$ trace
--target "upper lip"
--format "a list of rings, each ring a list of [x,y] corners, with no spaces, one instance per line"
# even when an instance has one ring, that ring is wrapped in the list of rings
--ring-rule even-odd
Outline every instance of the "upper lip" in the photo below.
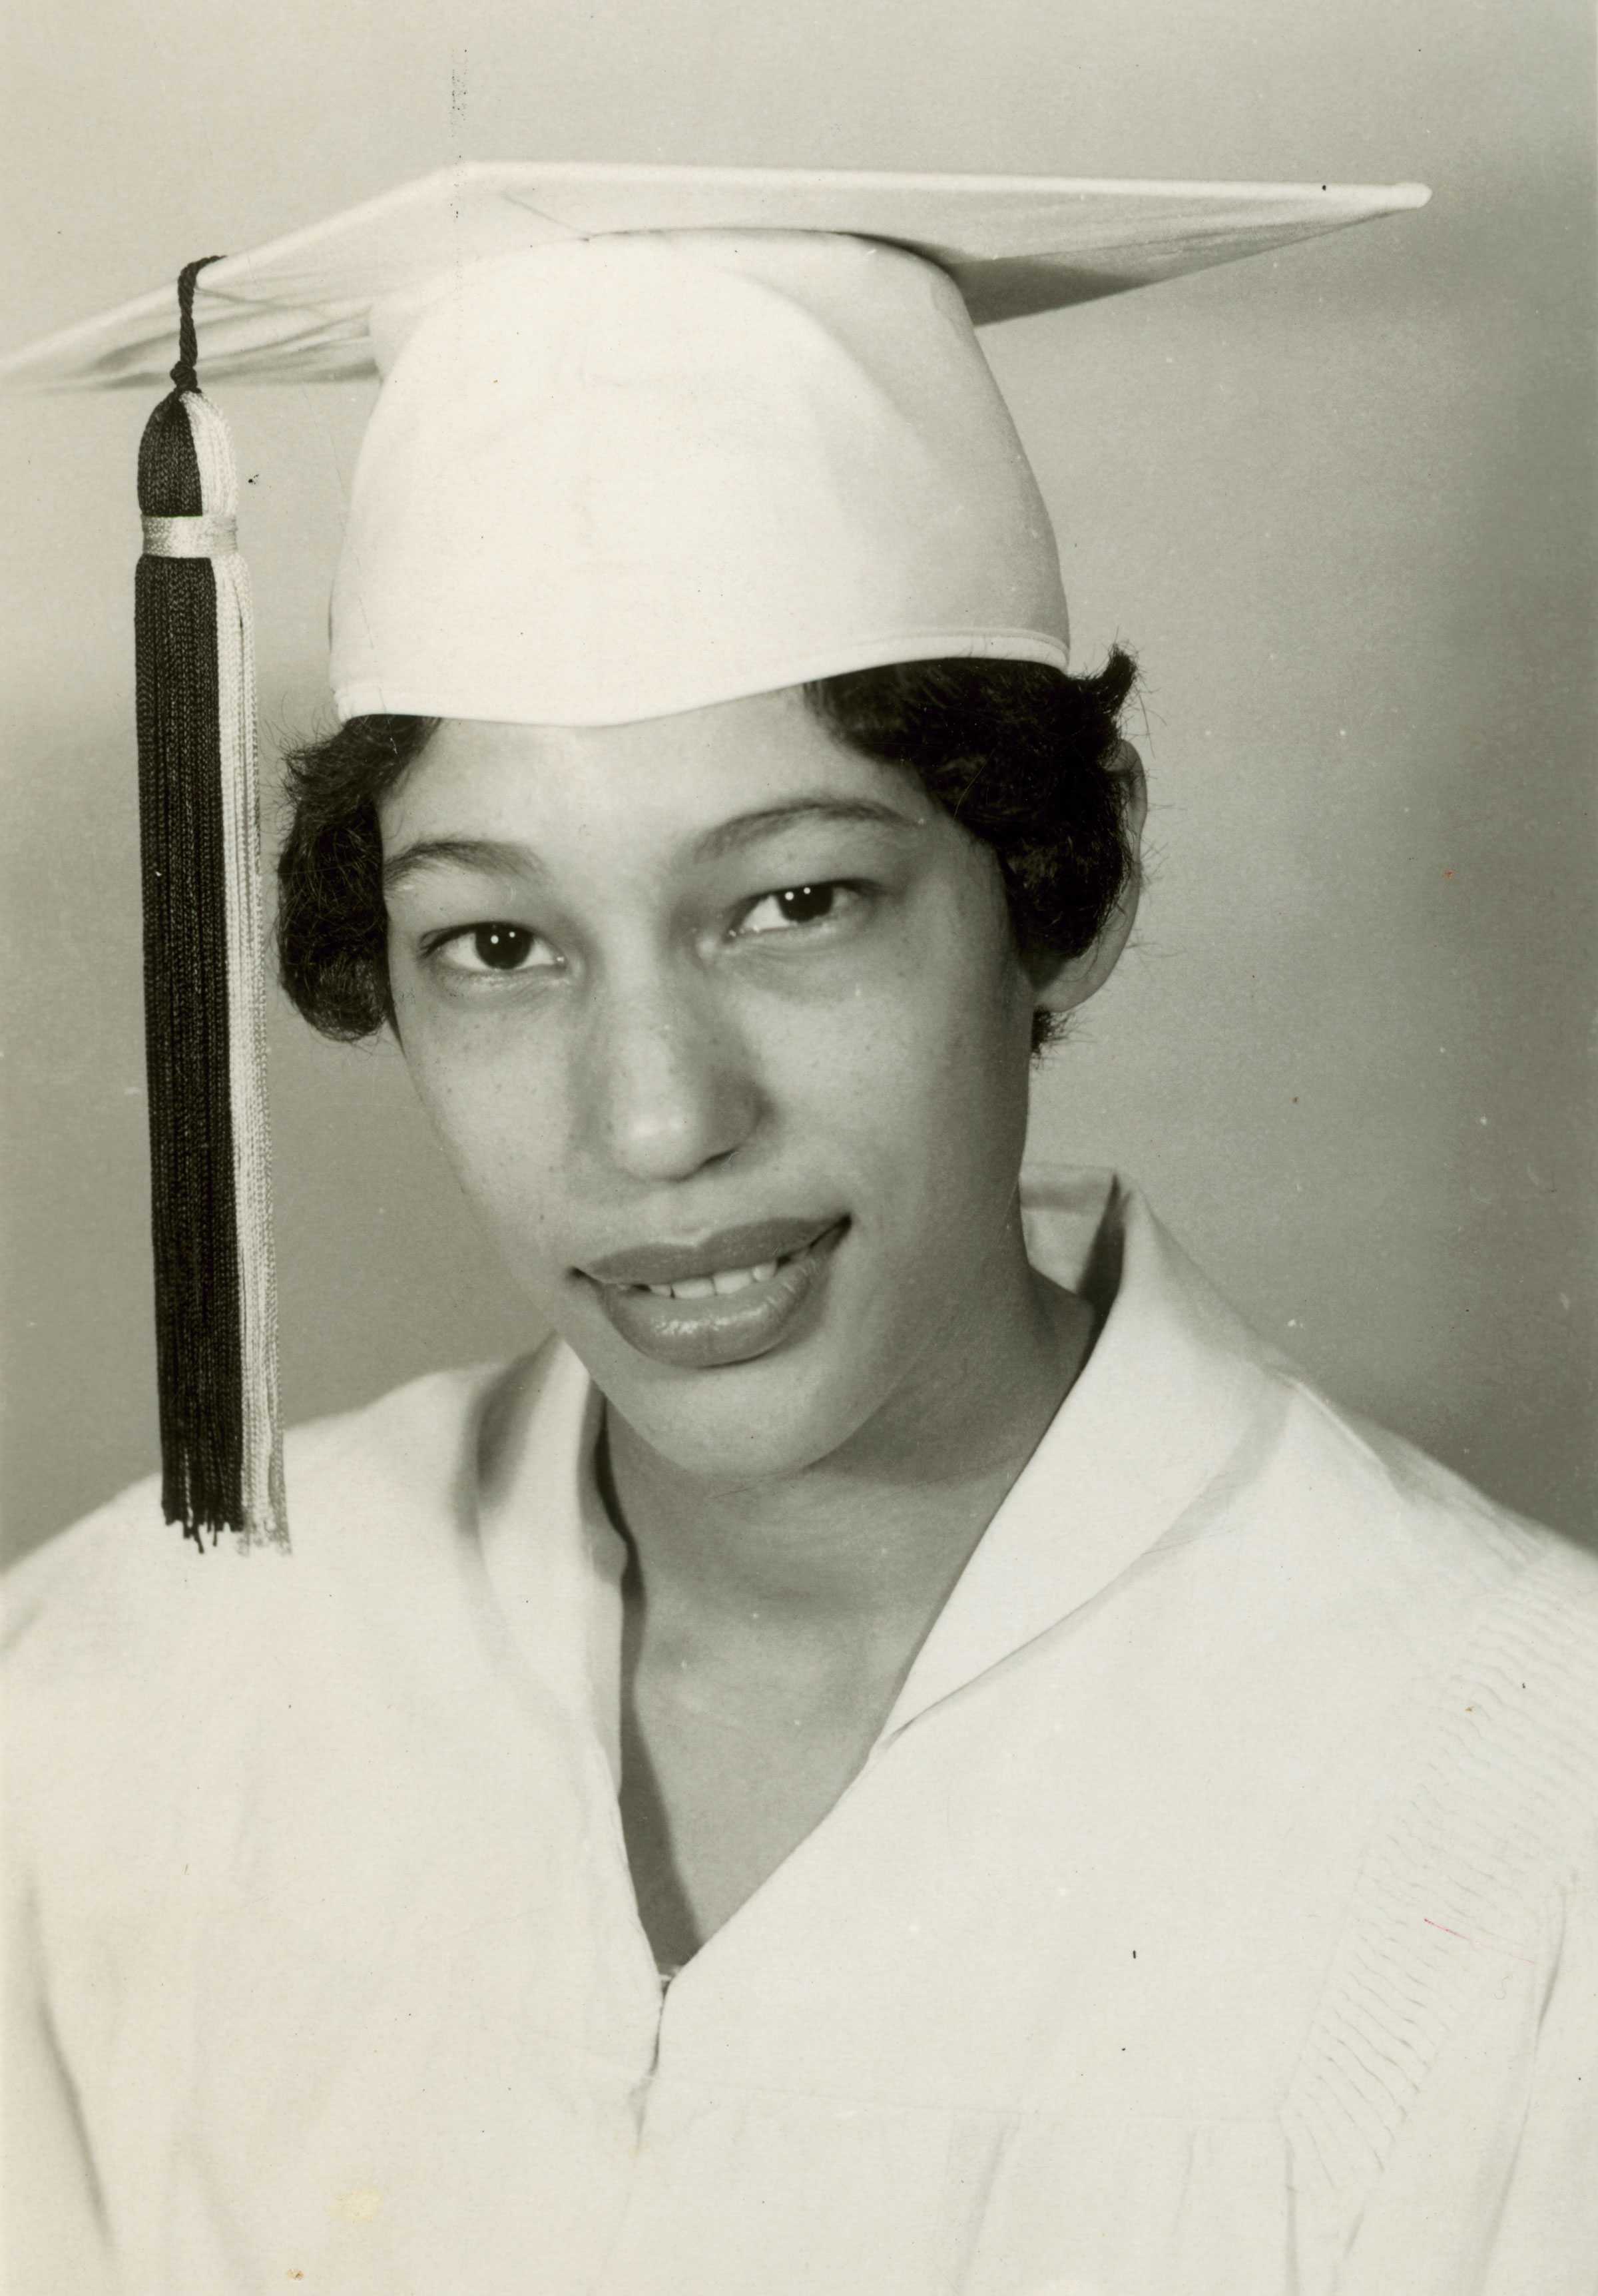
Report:
[[[807,1216],[796,1218],[774,1218],[732,1227],[683,1243],[658,1242],[641,1245],[583,1262],[578,1271],[600,1284],[669,1284],[722,1271],[752,1267],[796,1253],[839,1224],[836,1218]]]

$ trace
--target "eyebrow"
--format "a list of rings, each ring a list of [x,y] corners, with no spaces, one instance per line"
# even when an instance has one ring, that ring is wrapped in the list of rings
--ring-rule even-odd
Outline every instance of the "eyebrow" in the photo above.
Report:
[[[545,873],[537,855],[529,848],[515,842],[493,839],[442,837],[419,840],[383,861],[382,882],[385,893],[391,892],[413,877],[430,868],[453,866],[485,874],[529,874],[543,876]]]
[[[697,840],[692,849],[698,858],[720,858],[785,827],[811,821],[886,827],[898,832],[914,832],[922,824],[888,805],[873,800],[814,797],[799,799],[739,816],[714,827]]]
[[[814,797],[797,799],[721,823],[701,835],[690,849],[694,858],[718,859],[784,829],[807,823],[863,824],[903,832],[916,832],[923,824],[889,806],[869,800]],[[547,873],[537,852],[523,844],[495,839],[440,837],[416,840],[384,861],[382,881],[385,892],[390,892],[419,873],[432,867],[453,866],[482,873],[545,876]]]

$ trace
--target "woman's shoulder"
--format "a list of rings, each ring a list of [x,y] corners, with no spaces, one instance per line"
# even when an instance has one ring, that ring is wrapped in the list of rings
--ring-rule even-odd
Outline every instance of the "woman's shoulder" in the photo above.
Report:
[[[1528,1921],[1590,1849],[1598,1801],[1598,1556],[1577,1541],[1503,1506],[1402,1438],[1336,1406],[1299,1374],[1274,1374],[1276,1408],[1263,1414],[1258,1451],[1220,1509],[1245,1569],[1240,1666],[1260,1646],[1273,1677],[1286,1683],[1278,1716],[1283,1736],[1316,1745],[1331,1775],[1368,1776],[1386,1816],[1365,1853],[1387,1878],[1376,1890],[1385,1922],[1393,1887],[1463,1904],[1470,1872],[1496,1875],[1492,1901],[1505,1930]]]
[[[1168,1493],[1173,1520],[1153,1551],[1177,1567],[1187,1599],[1200,1602],[1239,1572],[1249,1592],[1235,1629],[1246,1638],[1268,1629],[1307,1657],[1324,1649],[1350,1693],[1379,1699],[1443,1664],[1497,1614],[1549,1587],[1573,1627],[1598,1633],[1598,1555],[1490,1497],[1402,1437],[1330,1399],[1310,1375],[1237,1314],[1126,1181],[1050,1171],[1030,1196],[1031,1233],[1053,1250],[1067,1280],[1103,1289],[1102,1335],[1080,1386],[1117,1496],[1134,1506],[1151,1488]],[[1061,1412],[1062,1425],[1080,1408],[1075,1390]]]
[[[1379,2259],[1389,2242],[1413,2254],[1413,2179],[1422,2178],[1442,2218],[1466,2219],[1509,2172],[1498,2131],[1526,2128],[1513,2215],[1524,2215],[1539,2170],[1562,2180],[1584,2142],[1582,2077],[1594,2041],[1591,1953],[1598,1906],[1598,1557],[1571,1539],[1504,1508],[1398,1437],[1342,1413],[1301,1385],[1302,1450],[1291,1480],[1305,1536],[1286,1543],[1316,1590],[1314,1611],[1341,1664],[1299,1670],[1299,1695],[1328,1706],[1343,1742],[1371,1742],[1370,1793],[1353,1801],[1348,1866],[1354,1878],[1323,1990],[1282,2115],[1295,2148],[1307,2238],[1321,2219],[1344,2229],[1369,2207],[1363,2239]],[[1375,2263],[1370,2285],[1398,2285],[1397,2267]]]
[[[361,1406],[298,1425],[284,1441],[291,1551],[243,1545],[228,1533],[199,1546],[163,1519],[159,1477],[141,1480],[11,1567],[3,1581],[6,1641],[12,1674],[38,1671],[59,1682],[86,1668],[102,1680],[127,1662],[145,1676],[178,1645],[206,1637],[258,1635],[283,1623],[285,1611],[326,1601],[332,1582],[353,1576],[406,1577],[455,1542],[471,1520],[481,1433],[506,1388],[520,1385],[547,1351],[529,1361],[430,1373]]]
[[[1413,1640],[1432,1640],[1445,1613],[1480,1623],[1504,1603],[1524,1601],[1530,1586],[1558,1587],[1561,1603],[1598,1634],[1598,1553],[1493,1498],[1406,1439],[1330,1401],[1313,1383],[1289,1370],[1277,1374],[1283,1406],[1276,1443],[1261,1466],[1250,1512],[1274,1524],[1308,1578],[1331,1599],[1367,1605]]]
[[[1320,1748],[1326,1731],[1390,1781],[1408,1745],[1490,1787],[1508,1812],[1519,1795],[1544,1796],[1553,1833],[1587,1822],[1598,1802],[1598,1554],[1494,1499],[1403,1438],[1331,1400],[1302,1369],[1241,1320],[1134,1197],[1123,1218],[1126,1271],[1114,1308],[1128,1305],[1119,1362],[1104,1368],[1127,1388],[1124,1420],[1132,1468],[1145,1483],[1163,1438],[1140,1398],[1158,1394],[1163,1424],[1179,1412],[1201,1472],[1149,1562],[1170,1572],[1169,1601],[1233,1653],[1239,1678],[1273,1684],[1281,1729]]]

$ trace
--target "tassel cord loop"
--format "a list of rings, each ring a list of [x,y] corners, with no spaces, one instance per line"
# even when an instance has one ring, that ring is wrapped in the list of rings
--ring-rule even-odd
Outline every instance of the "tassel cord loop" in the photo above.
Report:
[[[195,283],[201,271],[223,258],[214,254],[185,265],[178,275],[177,287],[179,328],[179,356],[170,371],[170,379],[177,392],[199,390],[197,370],[198,343],[193,308]]]

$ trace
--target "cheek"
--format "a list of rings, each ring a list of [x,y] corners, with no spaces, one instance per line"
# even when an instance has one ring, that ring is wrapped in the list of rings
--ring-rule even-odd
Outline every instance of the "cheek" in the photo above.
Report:
[[[467,1197],[500,1243],[515,1274],[526,1274],[538,1261],[543,1234],[566,1160],[559,1073],[545,1063],[506,1057],[503,1032],[468,1026],[440,1031],[397,998],[400,1044],[414,1089]]]
[[[1001,892],[984,873],[975,873],[907,958],[906,972],[878,1052],[885,1063],[919,1079],[922,1092],[952,1106],[971,1102],[981,1105],[1005,1078],[1025,1090],[1032,999],[1014,950]]]
[[[979,882],[904,952],[892,977],[874,976],[806,1040],[803,1053],[791,1046],[784,1062],[793,1107],[853,1142],[873,1165],[889,1165],[904,1185],[892,1190],[908,1222],[925,1215],[911,1202],[916,1187],[965,1195],[1012,1185],[1023,1145],[1028,1111],[1032,995],[1011,942],[1007,914]]]

